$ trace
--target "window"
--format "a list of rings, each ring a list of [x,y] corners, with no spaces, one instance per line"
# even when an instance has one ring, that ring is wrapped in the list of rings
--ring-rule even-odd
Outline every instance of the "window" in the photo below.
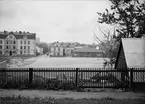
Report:
[[[2,51],[0,51],[0,54],[2,54]]]
[[[28,54],[30,54],[30,51],[28,51]]]
[[[24,49],[26,49],[26,46],[24,46]]]
[[[13,42],[14,41],[10,40],[10,44],[13,44]]]
[[[2,45],[0,45],[0,49],[2,49]]]
[[[58,47],[57,48],[56,46],[55,51],[58,51]]]
[[[30,46],[28,46],[28,49],[30,49]]]
[[[6,46],[6,49],[8,49],[8,46]]]
[[[19,48],[22,49],[22,46]]]
[[[24,44],[26,44],[26,41],[24,41]]]
[[[28,44],[30,44],[30,41],[28,41]]]
[[[13,49],[15,49],[15,46],[13,46]]]
[[[8,44],[9,43],[7,39],[6,44]]]
[[[20,54],[22,54],[22,51],[20,51]]]
[[[17,42],[13,41],[14,44]]]
[[[2,44],[2,40],[0,40],[0,44]]]
[[[23,44],[23,41],[21,41],[21,44]]]

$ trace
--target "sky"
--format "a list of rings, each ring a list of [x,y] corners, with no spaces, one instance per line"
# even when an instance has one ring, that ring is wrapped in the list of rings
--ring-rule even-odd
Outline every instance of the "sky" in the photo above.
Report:
[[[96,35],[101,38],[101,33],[99,29],[98,28],[97,21],[98,17],[97,16],[97,12],[104,12],[106,8],[110,8],[110,4],[109,0],[77,0],[79,1],[74,0],[74,1],[70,0],[66,1],[67,0],[61,1],[62,0],[48,1],[38,1],[40,0],[34,1],[29,1],[25,0],[17,1],[19,0],[14,1],[2,0],[4,1],[0,1],[0,31],[5,31],[3,30],[10,31],[27,31],[32,33],[36,33],[36,37],[40,37],[40,41],[49,43],[58,41],[63,42],[77,42],[89,44],[96,42],[93,37],[93,30],[95,30]]]

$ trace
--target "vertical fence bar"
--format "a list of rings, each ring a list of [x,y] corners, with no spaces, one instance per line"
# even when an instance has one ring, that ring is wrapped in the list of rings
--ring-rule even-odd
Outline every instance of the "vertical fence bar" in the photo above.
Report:
[[[130,87],[129,85],[131,91],[133,87],[133,69],[131,67],[130,72]]]
[[[78,72],[79,68],[76,68],[76,80],[75,83],[77,89],[78,86]]]
[[[33,68],[29,68],[29,87],[32,87],[33,73]]]

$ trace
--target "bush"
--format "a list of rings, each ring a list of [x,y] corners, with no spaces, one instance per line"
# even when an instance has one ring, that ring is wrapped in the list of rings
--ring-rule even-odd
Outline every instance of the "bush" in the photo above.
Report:
[[[8,80],[4,82],[4,81],[0,83],[0,87],[3,88],[9,88],[7,89],[11,88],[14,88],[25,89],[29,87],[29,83],[28,79],[24,79],[26,80],[17,80],[19,81],[13,80]]]
[[[38,89],[42,89],[57,90],[74,90],[75,88],[75,83],[72,81],[65,80],[61,81],[63,80],[53,79],[55,78],[51,79],[42,78],[34,77],[31,85],[30,87],[29,83],[29,79],[27,78],[26,78],[23,80],[16,80],[14,77],[10,79],[7,79],[7,81],[2,81],[0,82],[0,86],[1,88],[5,88],[7,89],[12,88],[17,89],[15,88],[20,89],[25,89],[29,88]]]

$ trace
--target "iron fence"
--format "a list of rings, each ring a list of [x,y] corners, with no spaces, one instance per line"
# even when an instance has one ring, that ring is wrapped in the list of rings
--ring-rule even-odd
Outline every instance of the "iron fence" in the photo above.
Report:
[[[5,69],[0,69],[0,87],[6,88],[9,87],[15,87],[24,86],[24,85],[30,88],[45,87],[45,88],[58,89],[62,88],[62,84],[63,86],[64,87],[69,86],[71,89],[76,88],[133,88],[135,82],[136,83],[145,83],[145,69],[137,68],[131,69],[133,68],[125,69],[112,69],[94,68],[9,68]]]

